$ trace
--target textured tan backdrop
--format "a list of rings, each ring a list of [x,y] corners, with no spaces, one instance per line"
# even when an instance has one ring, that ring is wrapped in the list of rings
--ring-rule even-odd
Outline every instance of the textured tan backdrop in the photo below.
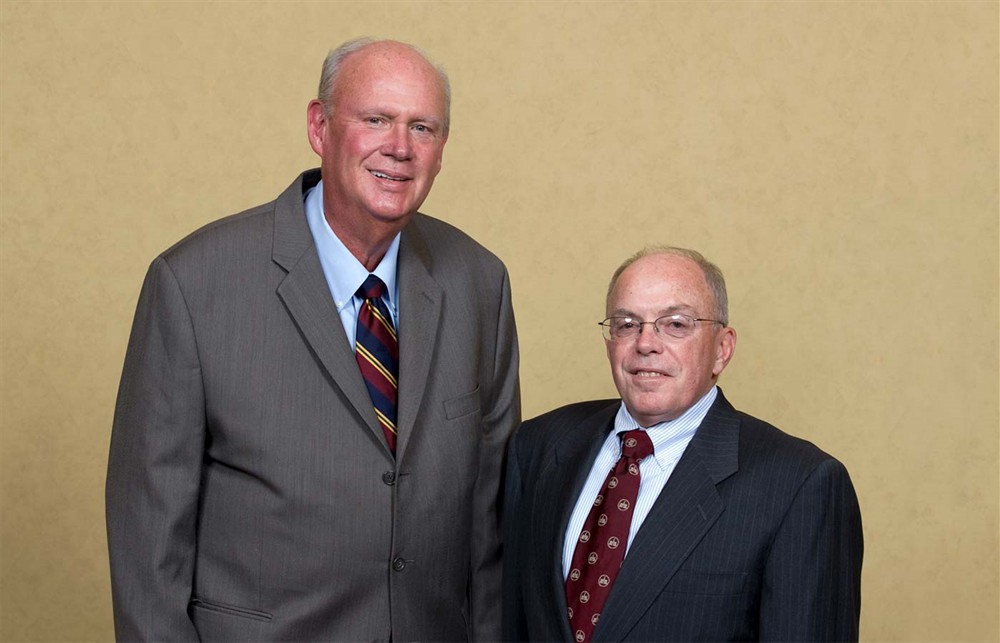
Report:
[[[649,241],[696,247],[719,262],[728,276],[739,345],[722,385],[734,403],[824,447],[848,464],[861,499],[867,541],[862,637],[871,641],[998,640],[998,4],[994,2],[797,3],[298,3],[0,2],[2,381],[2,544],[0,636],[4,641],[105,640],[112,636],[103,515],[103,486],[111,417],[131,316],[144,270],[153,256],[201,223],[272,198],[315,159],[306,142],[304,113],[327,48],[359,34],[393,37],[420,43],[450,70],[454,87],[453,130],[442,175],[423,210],[460,225],[505,259],[512,275],[522,346],[523,392],[527,417],[572,400],[613,394],[597,327],[606,279],[622,258]]]

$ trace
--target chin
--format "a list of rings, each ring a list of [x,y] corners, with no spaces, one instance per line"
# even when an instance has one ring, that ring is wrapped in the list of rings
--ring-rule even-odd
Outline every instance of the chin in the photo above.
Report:
[[[636,409],[636,412],[630,412],[634,419],[644,427],[648,427],[662,422],[671,421],[675,419],[681,415],[685,409],[678,409],[674,406],[663,406],[659,405],[654,407],[649,407]]]
[[[399,208],[371,208],[369,211],[374,218],[382,222],[389,224],[397,223],[401,220],[406,220],[416,212],[416,208],[409,210],[403,210]]]

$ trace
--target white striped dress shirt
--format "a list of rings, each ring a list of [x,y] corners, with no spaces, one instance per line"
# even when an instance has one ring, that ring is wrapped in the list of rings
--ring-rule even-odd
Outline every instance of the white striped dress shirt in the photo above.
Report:
[[[635,536],[678,462],[717,396],[717,386],[713,388],[676,420],[655,425],[646,429],[654,447],[654,457],[647,457],[640,464],[641,481],[627,543],[626,556]],[[594,501],[601,489],[607,476],[621,455],[621,445],[619,435],[624,432],[641,428],[628,412],[623,402],[616,416],[613,431],[609,433],[592,467],[571,515],[564,538],[563,575],[566,579],[579,536]]]

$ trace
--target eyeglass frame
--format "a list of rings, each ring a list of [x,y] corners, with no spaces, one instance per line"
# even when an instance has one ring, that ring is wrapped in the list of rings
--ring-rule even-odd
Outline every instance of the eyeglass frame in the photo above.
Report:
[[[708,322],[720,324],[724,328],[728,325],[720,320],[705,318],[696,318],[680,312],[661,316],[651,321],[645,321],[626,315],[612,315],[597,324],[602,328],[602,334],[605,340],[615,342],[638,339],[641,335],[643,326],[649,324],[653,326],[655,336],[659,338],[669,337],[673,339],[685,339],[692,336],[698,322]],[[665,330],[661,331],[658,324],[663,319],[683,318],[691,321],[693,326],[691,334],[680,336],[673,335]],[[609,322],[614,319],[628,319],[639,325],[634,336],[620,337],[614,337],[611,333],[611,326]]]

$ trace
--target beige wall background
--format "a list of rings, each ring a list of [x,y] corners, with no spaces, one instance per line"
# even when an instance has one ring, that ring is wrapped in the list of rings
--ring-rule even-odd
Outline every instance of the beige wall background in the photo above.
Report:
[[[722,385],[737,406],[817,443],[847,463],[861,499],[866,537],[862,638],[871,641],[997,641],[998,630],[998,172],[998,4],[994,2],[806,2],[628,3],[4,2],[0,4],[0,316],[2,406],[0,636],[5,641],[108,640],[112,632],[103,509],[105,466],[114,400],[133,310],[146,266],[158,252],[209,220],[271,199],[315,159],[305,139],[305,105],[315,91],[321,60],[330,47],[359,34],[392,37],[419,43],[450,70],[454,90],[453,127],[442,174],[423,210],[461,226],[506,260],[512,276],[522,348],[522,383],[526,418],[570,401],[614,394],[598,330],[606,281],[620,260],[648,242],[696,247],[720,264],[728,276],[739,347]]]

